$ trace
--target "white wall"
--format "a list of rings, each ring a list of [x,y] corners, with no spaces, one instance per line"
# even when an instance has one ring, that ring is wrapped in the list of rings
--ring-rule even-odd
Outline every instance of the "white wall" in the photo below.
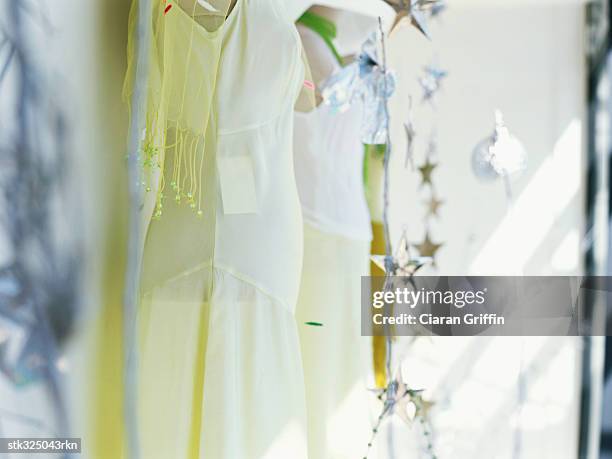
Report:
[[[417,101],[416,120],[421,142],[418,154],[422,154],[432,123],[432,109],[427,105],[419,105],[421,92],[416,81],[423,65],[435,59],[450,72],[437,102],[440,164],[433,180],[446,204],[441,210],[441,219],[432,225],[433,238],[446,243],[438,258],[442,274],[521,273],[530,275],[575,274],[581,272],[580,244],[584,225],[583,127],[585,111],[582,10],[578,4],[551,4],[533,0],[516,7],[489,7],[482,4],[472,7],[451,6],[440,21],[432,23],[433,42],[426,41],[413,29],[404,29],[391,37],[390,59],[399,76],[399,89],[391,104],[394,123],[395,166],[392,178],[392,196],[403,196],[392,209],[392,223],[395,234],[406,223],[413,240],[422,238],[423,202],[428,193],[417,193],[419,175],[406,172],[401,165],[405,141],[401,127],[409,94],[413,94]],[[509,213],[502,183],[481,184],[471,171],[470,157],[476,143],[491,132],[496,108],[501,109],[511,130],[524,143],[529,155],[528,171],[512,184],[516,199],[513,212]]]
[[[438,254],[439,275],[569,275],[582,273],[582,240],[584,236],[585,151],[584,142],[585,106],[583,32],[583,9],[578,2],[515,1],[489,1],[452,2],[440,21],[432,22],[432,43],[408,27],[390,37],[390,60],[399,77],[399,89],[391,104],[394,153],[391,170],[391,224],[394,241],[405,226],[412,241],[421,241],[424,233],[424,204],[429,192],[418,189],[419,175],[403,168],[405,141],[402,127],[410,93],[418,104],[414,116],[420,137],[417,149],[417,165],[421,162],[434,120],[439,134],[439,167],[433,177],[439,195],[445,202],[438,219],[431,222],[432,240],[445,244]],[[404,372],[411,386],[427,388],[427,395],[437,402],[433,413],[436,430],[436,447],[440,458],[499,458],[568,459],[577,457],[579,368],[579,340],[572,338],[439,338],[431,340],[422,339],[409,346],[401,340],[396,349],[405,355]],[[501,109],[512,132],[522,141],[530,156],[527,172],[514,182],[515,205],[509,211],[502,183],[482,184],[471,171],[471,153],[477,142],[492,132],[495,108]],[[424,65],[433,61],[451,72],[438,98],[436,113],[427,105],[420,105],[421,92],[416,80]],[[520,367],[526,369],[526,400],[521,417],[516,407],[519,396],[518,377]],[[408,449],[416,441],[397,426],[396,434]]]

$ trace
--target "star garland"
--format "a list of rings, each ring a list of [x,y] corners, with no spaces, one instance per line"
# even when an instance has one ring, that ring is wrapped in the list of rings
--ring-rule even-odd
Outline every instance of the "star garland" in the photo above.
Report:
[[[390,263],[389,263],[386,256],[376,255],[371,257],[372,261],[387,274],[394,277],[412,277],[421,268],[432,261],[432,259],[428,257],[412,257],[410,254],[410,245],[407,239],[406,232],[404,231],[398,245],[398,249],[394,257],[393,256]]]
[[[431,403],[422,399],[422,390],[410,389],[403,380],[400,367],[396,377],[389,380],[386,387],[375,391],[379,400],[383,403],[382,408],[372,432],[364,459],[367,459],[382,424],[384,420],[395,414],[404,420],[406,424],[411,425],[413,420],[418,416],[423,426],[424,433],[427,438],[428,451],[431,457],[435,458],[431,437],[427,416]],[[389,166],[392,146],[389,129],[386,134],[385,152],[383,162],[384,169],[383,178],[383,222],[386,251],[385,255],[372,256],[372,260],[385,271],[384,289],[390,288],[393,276],[403,276],[410,282],[417,271],[432,260],[428,257],[419,257],[413,258],[410,253],[410,245],[404,232],[400,240],[395,255],[392,254],[392,246],[390,242],[390,236],[388,215],[389,205]],[[379,30],[382,49],[382,67],[383,81],[387,81],[384,76],[388,71],[387,67],[385,34],[382,27],[382,21],[379,17]],[[393,340],[390,332],[386,333],[387,355],[387,374],[392,375]],[[415,132],[410,118],[406,130],[408,138],[408,160]],[[388,126],[390,117],[388,105],[389,93],[385,89],[383,99],[383,113],[386,120]]]
[[[424,70],[424,75],[419,78],[418,80],[423,92],[422,102],[428,102],[433,105],[434,103],[434,99],[442,85],[442,81],[448,76],[448,72],[432,64],[425,67]]]
[[[427,185],[433,187],[432,179],[432,175],[434,171],[438,165],[437,163],[432,163],[430,157],[428,156],[425,163],[421,166],[418,169],[420,173],[421,177],[421,182],[420,186],[422,187]]]
[[[342,112],[358,97],[365,102],[365,114],[361,137],[365,144],[384,144],[383,167],[383,228],[385,244],[385,255],[372,255],[372,261],[385,271],[385,290],[392,285],[391,277],[403,277],[411,284],[414,274],[427,264],[434,263],[433,258],[441,245],[431,241],[428,235],[422,244],[410,244],[404,231],[393,255],[389,226],[389,169],[392,147],[389,129],[390,121],[388,101],[395,89],[395,80],[387,65],[385,35],[380,17],[378,34],[371,35],[364,44],[359,59],[330,77],[322,86],[323,101],[335,112]],[[432,403],[423,399],[420,391],[409,389],[401,379],[395,378],[388,381],[387,386],[378,392],[378,398],[384,404],[368,445],[368,455],[383,420],[396,413],[406,421],[419,417],[427,443],[429,455],[434,457],[430,426],[427,416]],[[442,11],[443,2],[439,0],[401,0],[390,3],[398,14],[392,30],[405,18],[409,18],[415,27],[428,36],[425,20],[427,14],[434,16]],[[407,139],[405,166],[411,165],[415,171],[414,152],[416,130],[413,122],[410,103],[408,116],[404,124],[404,131]],[[422,85],[427,88],[426,96],[429,101],[440,88],[440,82],[447,74],[433,67],[428,67]],[[426,163],[419,167],[423,180],[422,186],[427,185],[433,190],[432,176],[437,164],[430,161],[433,155],[428,155]],[[387,376],[392,374],[393,339],[388,329],[386,335],[387,363]],[[428,206],[428,215],[437,216],[442,202],[433,196]],[[411,245],[419,250],[421,256],[415,258],[410,252]],[[410,417],[406,411],[406,407],[414,407],[413,413]],[[435,145],[432,140],[430,151],[434,152]]]
[[[412,118],[412,99],[410,96],[409,101],[408,115],[406,120],[404,123],[404,129],[406,137],[406,155],[404,165],[405,169],[410,165],[413,172],[415,168],[414,157],[414,149],[415,145],[416,133],[415,127]]]
[[[390,32],[392,32],[404,21],[408,22],[430,40],[430,38],[427,22],[428,17],[434,17],[439,15],[444,9],[446,5],[444,0],[384,0],[396,11],[396,16]]]
[[[426,208],[425,221],[425,232],[424,241],[417,243],[412,243],[412,245],[418,252],[422,256],[427,257],[431,257],[433,261],[431,265],[436,266],[435,257],[438,251],[443,245],[443,243],[436,243],[431,240],[429,225],[431,219],[435,217],[439,219],[439,212],[440,208],[445,202],[437,197],[432,175],[438,166],[438,163],[432,161],[432,156],[437,152],[437,147],[434,139],[432,136],[426,156],[425,163],[418,168],[421,178],[419,189],[429,188],[429,196],[424,203]]]
[[[434,242],[431,236],[430,228],[432,219],[439,219],[440,215],[440,210],[445,202],[438,196],[434,182],[435,172],[439,166],[437,155],[438,151],[437,140],[437,132],[435,126],[432,131],[425,156],[425,162],[417,168],[420,176],[419,190],[428,190],[428,195],[423,203],[425,207],[424,223],[425,229],[425,233],[423,241],[419,242],[415,242],[411,244],[418,252],[422,257],[432,257],[432,266],[436,266],[436,254],[443,247],[444,243],[440,242]],[[435,110],[434,98],[441,86],[441,80],[448,76],[448,72],[432,64],[425,67],[425,76],[418,79],[424,92],[423,97],[423,101],[429,101],[431,107]]]
[[[420,422],[426,441],[426,449],[431,459],[436,459],[431,438],[431,429],[429,423],[429,410],[434,406],[433,402],[425,400],[422,395],[423,389],[414,390],[409,388],[403,379],[400,368],[397,376],[388,384],[387,388],[375,390],[378,400],[382,402],[383,406],[381,412],[377,418],[375,426],[373,427],[371,437],[368,443],[368,449],[364,459],[367,459],[382,424],[385,420],[395,415],[402,419],[407,426],[412,426],[415,421]]]
[[[409,244],[404,230],[395,256],[391,256],[388,249],[386,257],[373,256],[372,260],[385,271],[385,289],[391,285],[390,276],[403,276],[408,278],[410,282],[417,271],[428,263],[435,265],[435,256],[444,243],[434,242],[430,236],[429,223],[430,218],[438,218],[440,207],[445,203],[436,195],[433,178],[438,164],[434,158],[437,154],[437,144],[434,129],[428,145],[425,161],[418,169],[421,180],[418,189],[429,188],[429,198],[425,203],[427,211],[425,217],[426,232],[423,242]],[[378,398],[383,404],[382,410],[372,431],[372,435],[368,445],[369,453],[382,423],[386,418],[396,414],[409,425],[418,418],[422,429],[427,453],[429,457],[435,459],[436,455],[434,450],[432,429],[429,419],[429,411],[434,403],[424,399],[421,391],[408,388],[402,377],[400,368],[398,376],[389,382],[386,388],[378,391]],[[434,108],[433,100],[441,85],[441,81],[447,76],[447,72],[432,65],[425,68],[425,76],[418,80],[424,92],[423,101],[429,101]],[[414,169],[413,156],[416,133],[412,119],[412,114],[410,110],[404,128],[407,143],[405,165],[412,164]],[[412,0],[409,8],[400,11],[395,24],[409,13],[412,15],[413,24],[427,35],[422,23],[414,13],[417,5],[421,6],[425,3]],[[387,229],[386,213],[388,205],[388,168],[385,167],[384,223]],[[393,343],[389,335],[387,335],[387,374],[391,374],[391,360]],[[429,2],[436,5],[436,16],[443,10],[443,2]],[[411,245],[419,252],[420,257],[414,258],[409,254]],[[386,165],[388,167],[388,156],[390,152],[390,138],[387,138]],[[385,45],[383,33],[383,51]],[[412,106],[412,97],[408,107]],[[388,230],[384,233],[388,238]],[[399,2],[404,6],[404,2]]]

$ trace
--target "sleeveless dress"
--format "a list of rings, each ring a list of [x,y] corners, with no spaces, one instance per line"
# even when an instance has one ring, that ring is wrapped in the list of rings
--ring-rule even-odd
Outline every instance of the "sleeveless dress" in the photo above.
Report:
[[[334,113],[323,103],[312,112],[295,114],[295,166],[299,193],[305,222],[304,261],[297,313],[304,366],[308,413],[308,437],[309,457],[315,459],[350,459],[363,457],[371,431],[371,398],[367,381],[370,366],[370,339],[360,336],[360,276],[368,275],[371,227],[363,180],[363,146],[360,140],[362,109],[357,103],[344,113]],[[309,52],[310,59],[316,58],[318,66],[335,71],[340,67],[320,35],[298,24],[304,46]],[[323,323],[322,328],[302,325],[308,321]]]
[[[300,38],[290,17],[286,14],[284,0],[238,0],[230,14],[211,18],[204,25],[176,4],[166,10],[162,1],[153,11],[154,31],[146,131],[144,135],[147,199],[143,206],[146,235],[143,264],[139,331],[139,423],[142,457],[154,459],[208,458],[212,459],[307,458],[304,385],[295,312],[301,272],[303,238],[301,212],[294,175],[292,149],[294,104],[303,86],[304,74]]]

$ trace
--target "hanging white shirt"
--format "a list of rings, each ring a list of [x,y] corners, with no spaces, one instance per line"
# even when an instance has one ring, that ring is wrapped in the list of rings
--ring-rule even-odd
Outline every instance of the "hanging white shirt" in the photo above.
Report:
[[[372,236],[370,218],[365,194],[363,174],[364,148],[360,138],[362,115],[362,106],[358,103],[353,104],[350,109],[342,113],[335,113],[323,103],[309,113],[295,113],[294,152],[295,173],[305,222],[322,231],[360,240],[370,240]],[[332,73],[340,68],[335,58],[321,37],[315,32],[303,26],[298,27],[305,48],[322,60],[315,64],[320,67],[329,67]],[[318,80],[317,85],[324,83]]]

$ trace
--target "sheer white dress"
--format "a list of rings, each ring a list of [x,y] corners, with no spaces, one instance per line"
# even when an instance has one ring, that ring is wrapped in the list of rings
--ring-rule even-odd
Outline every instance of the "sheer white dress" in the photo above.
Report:
[[[304,263],[297,312],[304,365],[308,413],[308,433],[309,457],[313,459],[352,459],[364,456],[371,431],[370,394],[366,388],[371,352],[368,337],[360,337],[360,276],[368,275],[371,234],[370,218],[364,190],[363,171],[363,146],[360,141],[361,107],[357,104],[345,113],[333,113],[326,105],[321,105],[308,114],[295,113],[295,166],[299,192],[305,223]],[[340,66],[319,35],[307,28],[298,26],[309,59],[317,58],[316,66],[327,68],[329,75]],[[322,327],[307,326],[304,322],[320,322]]]

